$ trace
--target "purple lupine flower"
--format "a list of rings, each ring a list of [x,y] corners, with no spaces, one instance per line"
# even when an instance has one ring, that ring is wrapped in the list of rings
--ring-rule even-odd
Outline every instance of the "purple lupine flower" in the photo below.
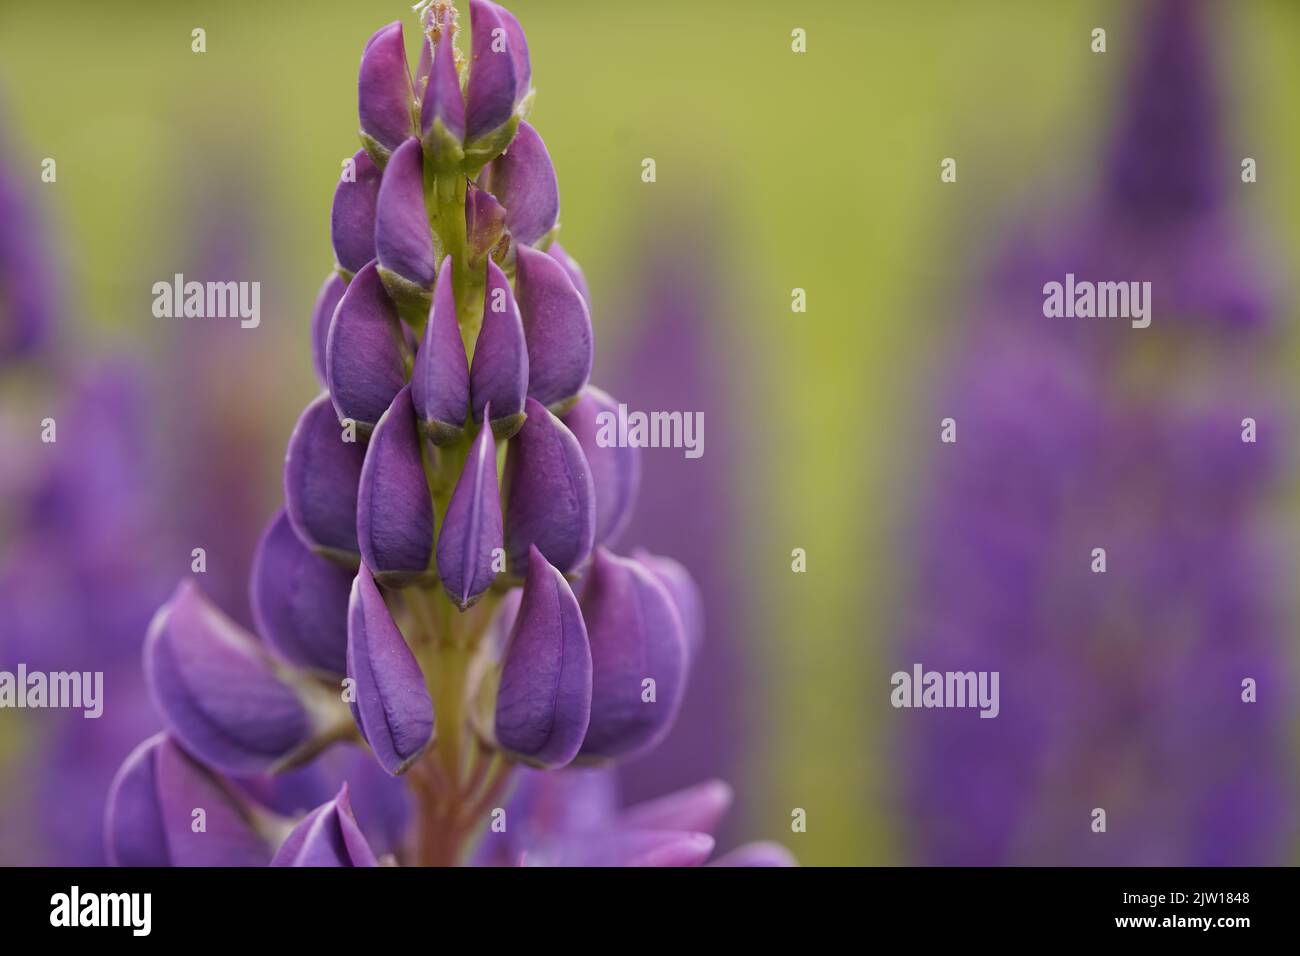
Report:
[[[503,547],[503,532],[496,464],[496,452],[492,429],[485,426],[480,431],[452,494],[438,541],[437,568],[444,588],[459,609],[464,610],[487,590],[496,574],[492,571],[493,553]]]
[[[420,667],[388,610],[368,568],[363,564],[355,580],[348,610],[348,675],[355,683],[351,707],[361,733],[385,769],[395,776],[403,773],[429,744],[434,732],[435,714]]]
[[[377,31],[367,43],[362,56],[358,86],[358,97],[361,137],[368,152],[381,164],[412,132],[415,107],[415,97],[406,55],[402,24],[396,21]]]
[[[526,403],[526,419],[520,431],[510,440],[505,472],[505,541],[511,569],[522,576],[530,547],[537,547],[546,559],[566,574],[580,567],[591,553],[595,527],[595,496],[588,464],[577,439],[555,416],[531,397]]]
[[[457,319],[457,310],[452,288],[452,263],[449,256],[443,263],[434,293],[432,305],[414,365],[411,396],[426,431],[434,444],[449,444],[462,437],[470,401],[470,373]]]
[[[936,670],[999,670],[1002,690],[998,721],[971,720],[969,711],[939,710],[908,715],[906,788],[917,854],[924,862],[954,864],[1248,865],[1274,862],[1294,820],[1294,786],[1284,773],[1287,748],[1283,715],[1292,697],[1273,610],[1284,571],[1258,524],[1258,502],[1272,481],[1277,452],[1241,440],[1242,414],[1251,414],[1274,442],[1282,429],[1269,396],[1247,378],[1262,365],[1269,298],[1246,263],[1221,185],[1235,170],[1221,165],[1203,7],[1164,0],[1153,5],[1128,103],[1097,198],[1064,238],[1030,249],[1016,243],[978,300],[967,335],[979,341],[954,368],[942,413],[958,420],[959,440],[945,447],[938,486],[922,520],[917,573],[926,586],[899,652]],[[1042,317],[1040,290],[1069,271],[1092,280],[1149,278],[1157,308],[1150,329],[1077,327]],[[1127,385],[1136,347],[1128,336],[1157,337],[1172,353],[1203,349],[1217,360],[1190,368],[1176,361],[1148,370],[1142,390]],[[1270,691],[1253,704],[1242,700],[1242,679],[1268,674]],[[1106,547],[1107,574],[1089,574],[1090,549]],[[1093,833],[1088,824],[1095,807],[1107,812],[1107,832]]]
[[[490,405],[493,410],[491,417],[492,430],[498,438],[505,439],[514,435],[523,422],[529,375],[528,355],[525,333],[517,304],[505,274],[490,258],[487,262],[487,276],[483,321],[470,371],[471,405],[475,422],[482,422],[485,408]]]
[[[536,546],[530,548],[523,594],[505,654],[496,704],[495,737],[503,748],[537,766],[564,767],[576,757],[588,732],[592,703],[592,659],[587,629],[577,601],[562,574],[548,563]]]
[[[254,558],[251,585],[251,601],[255,625],[266,642],[288,662],[303,668],[319,670],[329,674],[342,674],[345,668],[347,642],[346,611],[353,577],[344,566],[313,553],[296,534],[282,509],[266,530]]]
[[[399,391],[375,428],[370,440],[361,472],[357,508],[357,533],[363,562],[382,582],[398,585],[416,580],[426,575],[433,561],[434,519],[423,463],[422,439],[411,400],[411,386],[407,385]]]
[[[375,221],[381,176],[381,172],[363,148],[353,156],[349,169],[336,188],[331,217],[331,240],[339,269],[349,278],[375,257]]]
[[[315,867],[373,867],[379,864],[363,834],[350,804],[347,786],[345,782],[335,797],[314,810],[294,828],[271,860],[270,866]]]
[[[159,734],[139,746],[124,762],[110,788],[106,811],[105,829],[108,858],[112,866],[261,866],[270,862],[271,850],[266,837],[257,829],[252,808],[228,783],[189,756],[165,734]],[[194,815],[196,808],[203,812],[201,828]]]
[[[587,383],[591,373],[593,354],[591,320],[586,302],[560,263],[546,254],[522,245],[517,252],[517,299],[528,345],[529,380],[528,396],[555,410],[562,410],[573,402]]]
[[[356,515],[360,479],[366,448],[351,438],[336,418],[329,394],[322,394],[303,411],[289,439],[284,468],[284,489],[285,509],[293,528],[305,545],[318,553],[344,560],[359,554]]]
[[[784,848],[772,843],[748,844],[710,862],[715,843],[712,833],[733,802],[732,789],[722,781],[710,780],[650,801],[621,808],[615,774],[607,769],[569,769],[559,773],[521,770],[516,790],[504,808],[507,824],[504,830],[485,833],[475,851],[475,864],[486,866],[628,866],[673,867],[706,865],[748,867],[795,866],[794,858]]]
[[[602,548],[598,549],[582,594],[582,612],[588,626],[593,664],[591,724],[581,750],[583,758],[600,760],[633,756],[653,747],[671,727],[684,690],[687,673],[686,645],[680,614],[669,592],[649,570],[633,560],[620,558]]]
[[[264,537],[251,585],[265,648],[184,584],[156,618],[145,656],[150,685],[169,729],[213,786],[266,800],[249,818],[279,836],[278,863],[353,865],[375,862],[342,787],[290,830],[266,805],[302,804],[300,788],[228,777],[333,761],[331,744],[358,737],[388,775],[410,779],[418,831],[386,842],[402,863],[449,864],[462,860],[520,763],[559,768],[577,758],[607,762],[649,748],[670,728],[687,675],[687,630],[700,620],[695,594],[681,566],[621,558],[601,547],[591,560],[598,520],[607,538],[625,521],[635,493],[635,460],[620,453],[591,464],[580,440],[556,415],[569,411],[584,430],[593,406],[582,404],[594,353],[588,294],[576,263],[550,245],[558,212],[558,183],[540,134],[522,122],[531,100],[531,65],[519,23],[499,5],[472,0],[473,49],[465,85],[453,43],[458,29],[452,3],[435,0],[421,10],[425,45],[411,89],[398,29],[384,28],[366,47],[359,87],[363,146],[355,164],[366,180],[339,185],[331,224],[339,272],[318,294],[310,338],[324,373],[328,391],[309,405],[293,431],[285,463],[285,506]],[[540,833],[533,861],[671,864],[703,862],[713,838],[686,828],[714,820],[724,793],[716,786],[633,814],[576,843]],[[354,575],[346,608],[338,606],[340,576]],[[344,675],[337,688],[339,635],[345,632]],[[122,772],[139,791],[139,760]],[[582,576],[581,601],[568,582]],[[464,113],[464,150],[456,149]]]
[[[261,772],[296,755],[312,736],[312,726],[306,703],[296,688],[281,678],[255,639],[208,602],[195,584],[186,580],[155,616],[144,646],[145,675],[155,704],[185,747],[213,767],[236,774]]]

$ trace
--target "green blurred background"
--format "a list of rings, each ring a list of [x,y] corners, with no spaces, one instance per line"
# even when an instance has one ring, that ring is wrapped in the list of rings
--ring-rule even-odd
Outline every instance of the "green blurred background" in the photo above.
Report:
[[[748,592],[746,649],[762,678],[736,691],[755,721],[745,753],[746,836],[783,839],[804,863],[901,862],[886,745],[872,720],[880,670],[905,569],[897,531],[916,463],[930,362],[953,325],[952,297],[980,264],[988,233],[1038,189],[1083,192],[1109,100],[1125,69],[1130,2],[578,2],[515,0],[510,5],[528,32],[538,93],[532,120],[546,140],[560,178],[562,242],[584,266],[594,294],[598,355],[624,334],[614,304],[639,222],[660,207],[700,204],[721,218],[719,288],[730,305],[717,376],[748,381],[753,429],[736,494],[753,520],[729,549]],[[363,42],[380,24],[402,18],[414,60],[414,17],[406,3],[70,2],[0,6],[0,97],[31,177],[44,156],[58,160],[58,182],[45,187],[79,348],[156,351],[160,322],[150,314],[151,283],[187,269],[187,239],[224,211],[194,197],[239,194],[254,212],[248,234],[264,296],[262,328],[253,333],[225,323],[230,360],[191,385],[227,402],[253,441],[280,449],[302,404],[315,392],[306,337],[312,298],[331,261],[327,218],[340,161],[356,149],[356,67]],[[1295,56],[1300,3],[1262,0],[1221,5],[1239,154],[1258,158],[1261,180],[1246,209],[1283,263],[1294,263],[1300,243],[1300,181],[1279,159],[1300,154],[1300,59]],[[271,510],[279,499],[278,452],[245,479]],[[1091,27],[1108,28],[1109,54],[1088,52]],[[958,183],[939,183],[939,160],[958,158]],[[807,834],[790,835],[790,808],[808,810]],[[790,573],[791,548],[808,550],[808,574]],[[791,288],[807,289],[808,313],[791,314]],[[190,52],[192,28],[206,29],[207,53]],[[657,183],[640,181],[642,158],[657,160]],[[794,27],[807,30],[807,54],[790,51]]]

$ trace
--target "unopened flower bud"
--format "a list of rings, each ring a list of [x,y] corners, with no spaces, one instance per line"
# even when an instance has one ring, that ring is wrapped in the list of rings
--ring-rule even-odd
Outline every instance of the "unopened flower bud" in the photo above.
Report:
[[[189,866],[265,866],[271,857],[270,849],[252,824],[248,809],[229,785],[184,753],[164,732],[141,743],[123,762],[109,787],[104,826],[108,862],[114,866],[138,867]],[[197,808],[204,810],[204,829],[195,831],[193,812]]]
[[[348,675],[355,683],[351,708],[362,735],[386,771],[395,776],[404,772],[432,741],[434,730],[434,710],[421,669],[390,613],[369,569],[363,564],[355,579],[349,605]]]
[[[475,422],[482,422],[485,407],[492,406],[492,430],[499,438],[507,438],[514,434],[523,422],[529,372],[527,347],[521,317],[507,278],[499,267],[489,258],[482,323],[477,340],[470,372],[471,402]]]
[[[353,420],[364,433],[373,427],[405,382],[405,337],[396,308],[386,293],[374,263],[369,263],[353,278],[337,307],[327,341],[327,378],[329,390],[339,418]]]
[[[363,149],[354,154],[352,162],[354,176],[344,176],[336,187],[331,214],[331,239],[338,265],[350,276],[358,272],[375,257],[375,227],[376,209],[381,179],[381,171]]]
[[[464,342],[461,338],[453,289],[453,260],[447,256],[440,267],[432,305],[415,359],[411,385],[413,402],[418,416],[427,434],[435,444],[442,445],[460,440],[469,413],[470,377]]]
[[[563,410],[581,391],[588,381],[592,369],[594,350],[591,318],[586,303],[559,262],[544,253],[527,246],[518,246],[516,265],[516,293],[527,342],[529,362],[529,396],[553,409]]]
[[[563,575],[548,563],[535,546],[529,552],[523,595],[507,649],[496,704],[494,729],[496,738],[502,747],[537,767],[556,768],[569,764],[577,754],[587,732],[591,706],[592,662],[585,625],[577,601]]]
[[[285,661],[300,667],[334,675],[343,674],[346,666],[347,606],[353,574],[345,567],[313,553],[296,535],[285,511],[280,510],[265,531],[255,553],[251,577],[250,597],[254,620],[259,634]]]
[[[591,723],[580,756],[593,760],[626,758],[643,752],[658,743],[673,725],[682,699],[686,675],[686,651],[680,617],[666,588],[646,569],[635,561],[618,557],[601,548],[597,549],[582,595],[582,612],[587,624],[593,659],[593,694]]]
[[[488,161],[509,143],[519,120],[519,108],[530,91],[531,67],[527,43],[518,21],[502,7],[487,0],[470,0],[472,51],[467,93],[466,118],[467,157],[472,165]]]
[[[357,494],[366,448],[360,440],[348,441],[346,430],[341,426],[329,395],[323,393],[310,403],[299,418],[288,443],[284,471],[284,492],[286,511],[293,528],[302,542],[317,553],[348,563],[355,563],[359,552],[356,529]]]
[[[433,559],[434,516],[423,460],[420,434],[410,396],[410,386],[404,386],[376,426],[370,440],[361,472],[357,509],[357,534],[363,561],[382,583],[394,586],[405,586],[427,576]]]
[[[423,92],[420,120],[422,142],[425,152],[437,169],[452,169],[458,167],[463,158],[463,143],[466,131],[465,104],[455,61],[451,24],[449,16],[442,26],[429,70],[427,84]]]
[[[256,640],[208,601],[195,584],[185,580],[153,619],[144,646],[145,677],[155,703],[174,735],[188,751],[217,769],[237,775],[259,774],[286,763],[307,746],[313,735],[312,723],[298,691],[280,678]]]
[[[359,112],[362,141],[377,163],[383,163],[387,156],[412,134],[415,99],[406,55],[402,24],[396,21],[377,31],[368,41],[362,56],[358,85]]]
[[[492,193],[505,208],[507,227],[518,244],[533,245],[555,228],[559,212],[558,180],[546,146],[535,129],[524,121],[504,153],[485,167],[479,178],[479,185]]]
[[[573,572],[591,553],[595,521],[595,498],[589,468],[577,439],[542,404],[531,398],[526,403],[527,420],[510,442],[505,467],[506,500],[505,515],[506,550],[511,573],[521,575],[527,567],[529,548],[535,545],[546,559],[563,573]]]
[[[492,553],[503,545],[502,517],[496,465],[496,449],[491,428],[485,425],[475,441],[452,494],[437,542],[437,567],[444,589],[462,611],[475,601],[491,584],[495,576]]]
[[[436,265],[433,235],[424,198],[424,158],[419,140],[412,138],[403,143],[394,153],[385,169],[377,198],[375,218],[375,246],[380,276],[390,296],[416,328],[426,315],[436,276]]]
[[[280,867],[378,867],[378,861],[361,831],[350,804],[346,781],[335,797],[311,812],[292,830],[271,861],[270,865]]]

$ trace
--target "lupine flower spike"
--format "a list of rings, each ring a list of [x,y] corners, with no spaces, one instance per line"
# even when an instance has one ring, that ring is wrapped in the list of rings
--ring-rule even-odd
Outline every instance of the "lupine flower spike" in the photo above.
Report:
[[[639,469],[635,449],[605,448],[595,439],[596,416],[618,404],[589,383],[594,351],[589,292],[578,264],[557,243],[560,184],[541,133],[525,121],[534,94],[528,44],[516,18],[496,2],[470,0],[468,45],[451,0],[430,0],[417,9],[423,47],[414,76],[407,63],[401,23],[386,25],[364,47],[358,85],[361,149],[346,162],[329,221],[335,262],[311,310],[309,356],[327,390],[308,404],[287,443],[283,509],[270,522],[257,551],[250,587],[257,637],[237,626],[187,582],[157,614],[144,651],[149,685],[167,730],[128,758],[114,785],[107,814],[111,856],[125,866],[213,862],[294,866],[374,866],[376,846],[393,847],[401,864],[446,864],[497,857],[499,846],[485,842],[485,824],[523,764],[543,776],[577,761],[607,764],[653,747],[674,721],[704,617],[690,574],[669,558],[622,558],[610,552],[634,507]],[[603,823],[578,842],[559,829],[525,825],[529,843],[509,850],[510,862],[679,865],[703,863],[714,846],[708,832],[731,798],[725,785],[714,783]],[[284,819],[247,796],[275,790],[265,777],[309,760],[333,745],[367,748],[382,772],[409,780],[420,828],[400,840],[390,832],[366,833],[351,804],[365,790],[355,774],[302,819]],[[178,810],[199,789],[219,823],[217,840],[195,842]]]

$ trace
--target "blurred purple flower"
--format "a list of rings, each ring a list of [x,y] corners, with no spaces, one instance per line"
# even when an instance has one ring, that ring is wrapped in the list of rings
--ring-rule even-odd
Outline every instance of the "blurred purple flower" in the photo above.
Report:
[[[1252,865],[1280,862],[1294,818],[1284,718],[1291,696],[1276,610],[1286,569],[1260,522],[1279,462],[1277,404],[1255,381],[1267,357],[1268,296],[1244,252],[1224,195],[1236,169],[1222,162],[1204,11],[1197,3],[1161,0],[1153,5],[1122,120],[1095,203],[1076,216],[1085,226],[1033,246],[1016,241],[976,301],[939,409],[958,423],[958,441],[942,447],[942,465],[920,524],[917,580],[925,583],[907,620],[899,654],[937,670],[1001,671],[1001,715],[986,722],[963,710],[908,711],[901,758],[914,842],[920,862],[946,864]],[[1150,279],[1157,308],[1150,329],[1042,316],[1041,289],[1070,271],[1085,279]],[[1241,441],[1243,415],[1259,420],[1260,444]],[[1107,574],[1089,573],[1092,548],[1106,548]],[[1242,702],[1242,680],[1260,681],[1259,702]],[[1107,810],[1107,833],[1090,832],[1092,810]]]

